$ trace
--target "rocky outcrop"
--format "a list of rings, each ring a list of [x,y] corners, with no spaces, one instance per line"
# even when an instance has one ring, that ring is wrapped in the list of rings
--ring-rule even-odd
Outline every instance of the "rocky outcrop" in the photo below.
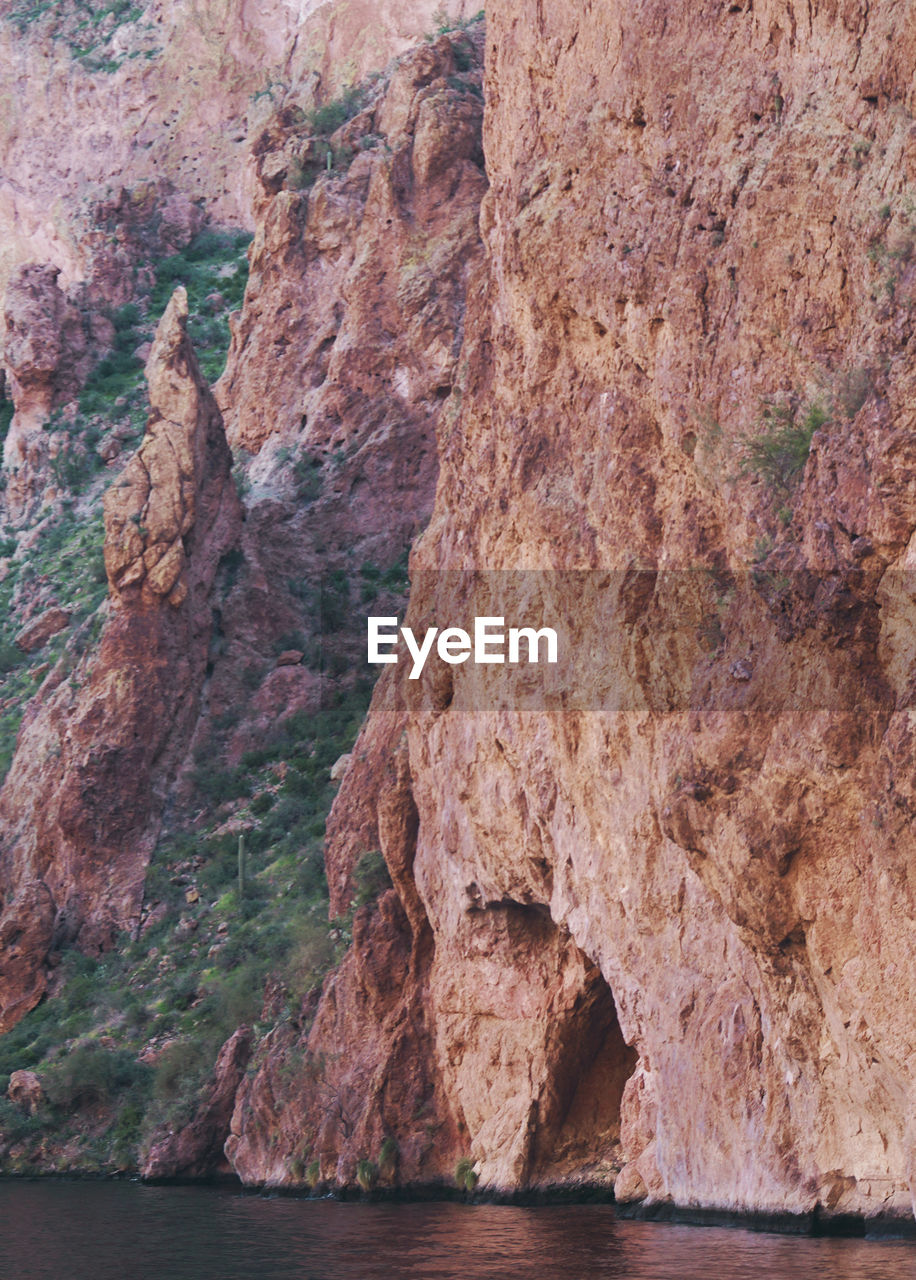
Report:
[[[223,611],[225,659],[217,664],[208,691],[213,717],[245,702],[251,704],[229,745],[233,760],[258,741],[284,711],[315,707],[320,685],[313,661],[282,662],[292,636],[324,648],[326,673],[345,678],[363,669],[364,602],[378,575],[400,562],[431,511],[435,487],[437,423],[447,406],[462,343],[466,297],[481,255],[477,216],[486,185],[480,142],[483,37],[481,23],[413,50],[365,91],[363,108],[329,137],[312,135],[306,113],[296,104],[278,113],[254,144],[258,176],[257,224],[244,307],[235,319],[226,372],[214,389],[245,478],[246,517],[242,541],[245,569]],[[254,697],[240,685],[240,675],[256,652],[273,668]],[[302,168],[313,151],[322,157],[314,171]],[[201,724],[196,746],[205,741],[210,723]]]
[[[21,964],[5,970],[0,1029],[5,1030],[39,999],[46,985],[42,966],[50,950],[77,941],[87,951],[109,946],[116,932],[137,923],[146,865],[161,821],[162,795],[185,750],[196,719],[213,623],[213,586],[220,559],[238,540],[240,510],[220,415],[198,369],[186,331],[187,305],[184,290],[177,290],[161,320],[147,366],[152,411],[143,445],[107,495],[105,553],[111,596],[99,643],[80,657],[68,652],[48,675],[25,714],[14,759],[0,796],[0,883],[3,887],[1,929],[20,936]]]
[[[11,1073],[7,1091],[7,1095],[11,1101],[30,1114],[34,1115],[44,1095],[40,1080],[34,1072],[23,1070],[18,1070]]]
[[[442,431],[436,513],[413,556],[412,620],[461,618],[467,585],[437,570],[542,571],[539,601],[557,594],[544,570],[593,570],[624,627],[614,642],[614,710],[596,698],[572,712],[522,711],[506,696],[481,703],[469,666],[431,673],[418,691],[383,682],[332,819],[329,876],[339,904],[360,851],[381,847],[418,949],[398,1003],[420,1015],[435,1047],[436,1120],[494,1190],[590,1175],[616,1186],[620,1200],[752,1210],[896,1215],[912,1209],[913,920],[907,581],[915,519],[910,448],[913,134],[908,120],[916,49],[894,18],[861,5],[733,6],[728,13],[663,2],[589,12],[508,0],[489,15],[485,142],[492,187],[481,216],[488,253],[485,294],[473,293],[463,352],[460,415]],[[387,1045],[377,1040],[348,1133],[313,1134],[324,1172],[348,1180],[354,1130],[379,1114],[371,1065],[387,1062]],[[397,752],[414,818],[400,833],[385,825],[386,752]],[[326,1057],[345,1052],[351,1024],[332,983],[316,1016]],[[712,590],[697,618],[677,594],[698,567]],[[265,1157],[239,1162],[249,1180],[278,1175]],[[380,1024],[392,1011],[389,988],[373,999]],[[592,628],[568,631],[573,651]],[[391,1136],[411,1131],[402,1113]]]
[[[44,966],[55,924],[55,906],[47,886],[40,880],[17,884],[15,893],[4,898],[0,922],[0,945],[4,960],[0,983],[0,1008],[3,1014],[3,1030],[8,1029],[39,1002],[46,989]]]
[[[31,620],[15,635],[15,643],[23,652],[30,653],[43,647],[51,637],[68,627],[71,617],[70,611],[57,606],[45,610],[37,617]]]
[[[15,272],[4,293],[2,357],[5,369],[5,396],[15,405],[15,413],[3,446],[3,470],[6,480],[5,507],[16,519],[29,510],[37,483],[48,463],[48,443],[42,429],[52,410],[74,397],[91,363],[93,326],[58,283],[60,268],[29,262]]]
[[[125,11],[96,12],[90,24],[78,6],[54,5],[45,10],[6,6],[0,17],[0,89],[16,106],[0,129],[0,293],[18,264],[37,260],[58,266],[65,287],[90,276],[97,225],[85,225],[81,203],[111,199],[112,174],[129,187],[166,180],[189,201],[202,202],[216,223],[244,226],[250,222],[251,175],[245,159],[249,136],[292,89],[313,102],[326,101],[435,29],[442,13],[465,18],[475,11],[463,0],[443,6],[435,0],[388,0],[378,5],[272,1],[256,8],[240,0],[189,7],[178,0],[152,0]]]
[[[252,1034],[250,1028],[240,1027],[229,1039],[220,1051],[206,1095],[192,1120],[177,1131],[154,1135],[141,1167],[141,1175],[147,1180],[164,1180],[176,1178],[212,1177],[216,1173],[230,1173],[223,1153],[237,1092],[243,1080],[251,1052]]]
[[[87,353],[87,335],[79,312],[58,284],[59,268],[31,263],[20,268],[7,287],[4,302],[4,336],[3,356],[9,385],[6,392],[14,402],[24,425],[35,425],[48,416],[53,405],[79,386],[82,363]],[[15,442],[8,439],[6,448],[15,448]]]

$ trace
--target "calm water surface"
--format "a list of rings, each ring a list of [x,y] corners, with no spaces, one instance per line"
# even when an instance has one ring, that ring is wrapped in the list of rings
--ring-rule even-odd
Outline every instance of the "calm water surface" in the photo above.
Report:
[[[0,1280],[400,1280],[612,1280],[762,1280],[915,1280],[916,1248],[912,1243],[777,1236],[730,1229],[687,1227],[616,1220],[611,1207],[587,1206],[527,1208],[446,1204],[372,1205],[255,1197],[213,1188],[154,1188],[132,1184],[0,1183]]]

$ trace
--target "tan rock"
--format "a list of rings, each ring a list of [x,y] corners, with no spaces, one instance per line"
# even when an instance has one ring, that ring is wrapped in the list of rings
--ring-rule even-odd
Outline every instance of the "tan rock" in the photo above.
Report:
[[[33,1116],[44,1096],[42,1086],[38,1077],[34,1072],[26,1070],[16,1070],[11,1073],[7,1091],[7,1095],[11,1101]]]
[[[332,782],[337,782],[342,779],[351,761],[352,757],[352,753],[345,753],[339,757],[330,770],[330,778]]]

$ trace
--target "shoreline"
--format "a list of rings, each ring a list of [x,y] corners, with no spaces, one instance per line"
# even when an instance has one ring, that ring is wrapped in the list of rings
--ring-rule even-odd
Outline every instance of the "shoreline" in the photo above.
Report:
[[[205,1177],[143,1179],[137,1174],[103,1174],[50,1172],[22,1174],[0,1173],[0,1184],[35,1182],[129,1183],[144,1188],[209,1189],[232,1192],[247,1198],[280,1198],[314,1202],[331,1201],[360,1205],[442,1203],[463,1204],[470,1208],[487,1206],[528,1208],[573,1207],[610,1207],[621,1221],[638,1221],[675,1226],[707,1227],[811,1238],[842,1238],[881,1242],[916,1243],[916,1218],[890,1215],[826,1214],[820,1207],[801,1213],[725,1209],[658,1202],[647,1204],[617,1204],[610,1187],[595,1185],[543,1187],[511,1192],[469,1192],[442,1183],[426,1183],[394,1188],[376,1188],[368,1192],[353,1188],[320,1189],[244,1185],[234,1174],[216,1174]]]

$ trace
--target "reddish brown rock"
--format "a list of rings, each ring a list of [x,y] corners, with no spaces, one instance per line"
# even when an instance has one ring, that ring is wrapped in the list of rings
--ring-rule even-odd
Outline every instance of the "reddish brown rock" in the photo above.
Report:
[[[203,1101],[191,1121],[176,1132],[154,1134],[141,1165],[141,1175],[147,1180],[165,1180],[180,1177],[205,1177],[230,1171],[223,1155],[223,1145],[228,1135],[236,1094],[243,1079],[251,1053],[252,1035],[250,1028],[243,1027],[238,1029],[222,1047]]]
[[[4,301],[3,361],[9,383],[7,394],[16,404],[19,415],[29,425],[46,416],[55,401],[79,384],[81,358],[86,354],[87,338],[80,315],[59,285],[60,268],[48,265],[30,263],[21,267],[7,285]]]
[[[53,936],[55,920],[54,902],[46,885],[39,881],[27,881],[17,887],[15,894],[4,896],[0,913],[0,953],[3,957],[3,967],[0,976],[0,1034],[6,1031],[39,1002],[46,989],[44,964]]]
[[[145,869],[161,820],[161,796],[185,750],[196,719],[212,624],[212,591],[219,560],[238,537],[240,512],[220,415],[200,374],[185,328],[187,311],[183,291],[178,291],[163,316],[147,368],[152,409],[146,439],[106,501],[105,559],[112,593],[98,648],[87,652],[70,672],[62,659],[25,712],[14,758],[0,796],[0,878],[4,926],[10,937],[20,933],[21,961],[3,976],[0,1027],[7,1028],[34,1004],[45,988],[41,966],[52,947],[74,942],[91,951],[110,946],[117,931],[138,923]]]
[[[253,518],[259,527],[283,519],[285,530],[252,527],[250,542],[296,553],[289,569],[332,568],[337,550],[346,548],[348,563],[389,564],[409,542],[428,514],[436,473],[435,425],[455,378],[468,282],[479,256],[478,209],[486,187],[479,133],[482,111],[479,92],[482,32],[479,26],[406,54],[363,111],[329,140],[313,139],[292,108],[277,115],[253,147],[259,176],[258,220],[245,305],[236,322],[225,374],[215,388],[232,443],[258,455],[251,466]],[[301,155],[319,146],[322,164],[301,177]],[[350,159],[329,174],[323,168],[328,145]],[[288,506],[302,508],[300,535]],[[269,572],[272,581],[289,576],[276,565]],[[283,508],[274,496],[279,484],[286,490]]]
[[[26,653],[30,653],[44,646],[48,640],[69,625],[71,615],[68,610],[58,607],[54,607],[46,610],[20,630],[14,638],[17,646]]]
[[[775,4],[706,16],[697,5],[608,6],[586,24],[569,5],[530,12],[513,0],[490,15],[486,145],[492,185],[481,216],[488,252],[485,295],[474,293],[464,341],[461,413],[439,432],[441,469],[435,516],[414,553],[411,619],[455,617],[464,597],[441,568],[599,569],[631,625],[620,652],[622,711],[530,712],[477,700],[469,666],[398,697],[384,679],[329,826],[329,881],[339,910],[360,852],[381,847],[418,948],[397,1007],[423,1010],[446,1139],[477,1162],[483,1186],[506,1189],[585,1171],[618,1184],[622,1199],[769,1211],[908,1214],[913,1197],[914,929],[908,589],[916,515],[911,446],[914,393],[908,315],[916,282],[906,241],[916,154],[908,121],[916,47],[890,14],[818,4],[788,18]],[[710,603],[722,633],[690,627],[665,651],[650,644],[679,606],[669,578],[638,576],[645,567],[742,571],[757,564],[751,583]],[[391,993],[329,986],[316,1017],[312,1054],[340,1051],[368,997],[390,1019]],[[778,422],[814,430],[805,472],[784,479],[753,451]],[[282,1176],[263,1145],[277,1116],[250,1095],[257,1133],[237,1114],[238,1158],[247,1178]],[[372,1066],[387,1062],[387,1042],[373,1040],[346,1106],[364,1128],[376,1111]],[[356,1148],[339,1124],[318,1143],[324,1176],[348,1181]],[[393,756],[405,780],[399,804],[415,815],[399,832],[383,818]],[[351,972],[371,944],[363,937],[341,972]],[[690,712],[676,697],[686,687],[698,695]],[[828,579],[859,565],[858,579]]]
[[[130,190],[167,181],[175,197],[163,211],[163,233],[180,237],[203,203],[217,224],[242,225],[251,223],[251,172],[246,163],[248,139],[290,94],[307,106],[329,101],[434,30],[444,14],[464,19],[476,12],[469,0],[392,0],[294,5],[275,0],[254,7],[242,0],[191,8],[178,0],[154,0],[138,21],[128,11],[88,30],[79,11],[56,5],[18,22],[19,13],[0,13],[0,91],[17,105],[0,126],[0,297],[10,274],[23,262],[39,260],[60,267],[66,287],[92,276],[95,255],[111,232],[102,219],[85,214],[100,196],[102,204],[118,202],[119,194],[111,191],[113,175]],[[75,46],[85,51],[77,60],[70,52]]]
[[[235,321],[226,372],[215,389],[245,477],[244,563],[222,611],[224,650],[209,683],[208,702],[213,720],[245,707],[227,747],[235,762],[288,712],[315,710],[330,673],[345,686],[364,668],[364,609],[374,590],[398,599],[402,588],[380,585],[378,575],[400,561],[431,509],[436,473],[436,431],[456,375],[467,290],[480,254],[477,210],[486,185],[479,142],[462,135],[450,149],[444,131],[439,138],[439,168],[419,182],[412,170],[414,138],[424,101],[432,102],[439,119],[480,125],[481,25],[412,51],[367,90],[366,107],[329,139],[310,137],[307,118],[295,102],[276,114],[253,148],[259,177],[258,222],[244,307]],[[405,116],[390,141],[373,130],[394,93],[405,99]],[[291,161],[310,148],[322,148],[319,171],[289,179]],[[198,729],[193,750],[213,751],[210,719]],[[253,696],[240,677],[261,663],[261,686]],[[277,666],[277,654],[290,649],[304,653],[301,665]],[[338,167],[328,172],[323,161],[330,141]],[[308,668],[323,651],[325,676]]]
[[[48,438],[41,430],[52,409],[74,396],[90,365],[90,324],[59,285],[60,268],[32,262],[21,266],[11,278],[4,294],[2,359],[6,372],[6,393],[16,410],[4,442],[3,469],[7,480],[4,499],[8,516],[18,523],[34,513],[35,501],[45,484],[49,451]]]

